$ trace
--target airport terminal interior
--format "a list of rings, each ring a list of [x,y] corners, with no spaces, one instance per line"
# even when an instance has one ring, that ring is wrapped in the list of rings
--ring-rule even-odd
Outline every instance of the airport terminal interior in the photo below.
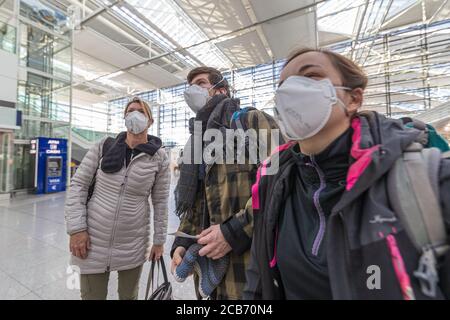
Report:
[[[201,66],[214,67],[222,72],[242,108],[252,107],[274,115],[273,99],[286,58],[292,50],[301,47],[320,47],[342,54],[363,67],[369,78],[362,110],[373,110],[392,118],[412,117],[432,125],[443,138],[450,142],[450,1],[446,0],[80,0],[0,0],[0,299],[80,299],[80,292],[74,284],[64,214],[65,199],[71,179],[89,149],[104,136],[114,137],[125,130],[124,107],[130,99],[136,96],[149,103],[154,120],[148,134],[160,137],[169,156],[171,181],[169,204],[168,232],[176,232],[180,220],[175,214],[174,189],[179,175],[175,169],[181,151],[189,137],[189,119],[195,116],[184,100],[184,92],[189,86],[185,79],[191,69]],[[182,283],[172,281],[174,299],[195,299],[194,282],[190,279]],[[108,299],[117,299],[117,274],[113,271],[109,284]],[[144,298],[149,264],[145,263],[140,283],[139,299]],[[169,253],[174,238],[168,235],[164,253],[166,263],[170,263]]]

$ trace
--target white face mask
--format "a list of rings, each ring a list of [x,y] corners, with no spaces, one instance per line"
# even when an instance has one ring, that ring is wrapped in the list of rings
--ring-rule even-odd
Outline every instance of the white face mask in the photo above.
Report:
[[[276,91],[275,100],[275,108],[279,123],[280,129],[289,140],[300,141],[311,137],[318,133],[327,123],[331,115],[333,105],[338,103],[346,110],[344,103],[337,97],[335,89],[351,90],[350,88],[344,87],[335,87],[329,79],[316,80],[301,76],[289,76]]]
[[[215,88],[219,84],[224,81],[225,77],[209,89],[201,87],[198,85],[194,84],[188,87],[184,93],[184,97],[186,102],[192,111],[196,113],[205,106],[210,98],[209,91]]]
[[[138,134],[143,132],[143,131],[147,129],[149,123],[149,119],[142,113],[138,111],[133,111],[129,113],[128,113],[125,118],[125,127],[126,125],[128,131],[134,134]]]
[[[187,104],[194,113],[197,113],[204,106],[205,106],[209,98],[209,93],[208,89],[199,86],[195,84],[188,87],[184,93],[184,98]]]

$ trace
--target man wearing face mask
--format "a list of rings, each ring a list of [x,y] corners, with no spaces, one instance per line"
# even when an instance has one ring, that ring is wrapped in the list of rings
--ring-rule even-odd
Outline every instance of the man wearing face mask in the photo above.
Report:
[[[207,129],[219,129],[222,133],[226,129],[235,129],[239,127],[243,129],[266,129],[270,142],[271,128],[277,128],[276,122],[267,114],[253,108],[240,109],[238,99],[230,98],[230,89],[227,81],[217,69],[206,67],[200,67],[191,71],[187,78],[189,86],[185,93],[185,101],[196,116],[189,121],[191,136],[184,149],[184,154],[190,153],[192,157],[180,165],[180,177],[175,191],[177,215],[181,218],[179,231],[192,236],[197,236],[197,241],[182,237],[176,237],[172,249],[172,273],[180,264],[187,250],[195,242],[203,246],[198,255],[216,260],[228,255],[230,260],[226,273],[214,292],[209,296],[213,299],[241,299],[245,280],[245,268],[248,260],[252,234],[252,218],[242,210],[251,196],[251,186],[255,182],[257,165],[249,162],[246,154],[246,164],[204,164],[196,164],[194,160],[195,152],[202,152],[193,148],[194,134],[204,134]],[[194,121],[201,123],[201,133],[194,132]],[[198,287],[198,278],[196,273],[194,279]]]
[[[81,272],[80,283],[81,299],[86,300],[106,300],[110,271],[118,271],[118,293],[121,300],[138,299],[139,281],[143,265],[146,259],[160,259],[163,253],[163,248],[166,238],[168,211],[168,201],[170,182],[168,157],[159,138],[147,134],[148,128],[154,123],[150,107],[146,102],[136,97],[125,106],[124,117],[127,132],[122,132],[115,138],[105,138],[98,142],[88,151],[72,179],[65,206],[66,229],[70,237],[71,264],[77,266]],[[149,199],[152,203],[154,223],[153,244],[149,248],[150,225],[150,210]]]
[[[450,299],[450,254],[448,243],[448,231],[450,227],[450,159],[423,139],[426,130],[406,127],[401,120],[391,119],[372,111],[360,111],[368,79],[364,72],[356,63],[341,55],[324,49],[302,49],[293,53],[287,60],[280,77],[280,85],[276,93],[276,110],[281,130],[290,142],[278,148],[279,173],[271,176],[265,175],[263,165],[252,195],[253,204],[246,209],[254,215],[254,231],[244,299],[284,299],[305,300],[342,299]]]

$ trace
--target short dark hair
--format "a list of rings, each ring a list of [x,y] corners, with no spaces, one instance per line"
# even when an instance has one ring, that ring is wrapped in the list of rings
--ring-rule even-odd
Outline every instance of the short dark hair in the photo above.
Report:
[[[187,81],[190,85],[191,84],[194,78],[200,74],[208,74],[208,79],[209,81],[213,86],[217,84],[216,88],[225,88],[227,96],[230,96],[230,90],[228,82],[224,77],[220,71],[214,68],[205,66],[203,66],[192,69],[187,76]]]

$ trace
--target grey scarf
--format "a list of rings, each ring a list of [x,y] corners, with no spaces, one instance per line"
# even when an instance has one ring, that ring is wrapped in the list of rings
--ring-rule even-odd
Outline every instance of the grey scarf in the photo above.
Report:
[[[176,212],[177,216],[181,218],[185,214],[190,218],[192,215],[199,189],[202,185],[204,179],[206,166],[202,160],[202,164],[195,164],[194,161],[194,132],[194,121],[202,121],[202,136],[207,129],[214,128],[218,129],[227,128],[233,113],[239,110],[239,100],[229,98],[225,95],[216,95],[210,99],[208,103],[197,113],[196,117],[189,120],[189,130],[191,135],[183,151],[184,152],[190,148],[188,156],[191,162],[187,163],[183,162],[180,166],[180,177],[174,192],[175,192]]]

